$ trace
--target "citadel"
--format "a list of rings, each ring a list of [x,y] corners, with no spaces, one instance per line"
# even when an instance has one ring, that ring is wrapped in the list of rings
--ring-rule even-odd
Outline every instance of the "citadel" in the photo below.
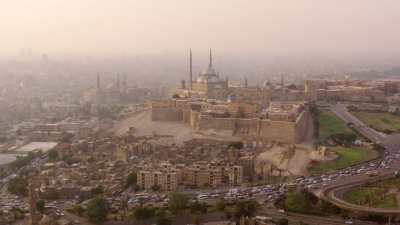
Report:
[[[193,80],[192,67],[192,54],[190,51],[189,85],[187,88],[185,80],[181,82],[181,87],[175,91],[174,98],[170,99],[151,102],[152,116],[152,121],[171,121],[182,122],[186,124],[196,131],[212,133],[223,136],[237,137],[242,141],[257,143],[261,143],[275,141],[286,143],[301,143],[306,139],[308,134],[306,131],[311,130],[312,122],[309,110],[309,105],[304,99],[304,92],[300,90],[285,88],[283,77],[280,85],[273,85],[267,81],[262,87],[254,86],[249,86],[246,81],[245,84],[240,86],[230,86],[227,78],[222,78],[218,72],[213,68],[212,53],[210,49],[209,62],[208,67],[199,74],[197,79]]]
[[[395,93],[398,93],[400,82],[389,80],[362,81],[358,80],[306,80],[303,87],[298,87],[294,85],[285,85],[283,75],[280,84],[274,84],[266,80],[263,85],[249,86],[246,79],[242,85],[231,85],[227,77],[223,78],[213,65],[213,56],[210,48],[208,67],[199,73],[197,78],[193,78],[192,59],[192,54],[190,50],[189,65],[189,81],[181,80],[181,86],[173,91],[171,99],[157,100],[150,103],[153,121],[172,121],[184,123],[191,127],[194,131],[229,137],[238,137],[241,141],[254,143],[279,142],[289,144],[297,144],[312,139],[312,115],[309,105],[316,103],[335,101],[340,101],[356,103],[358,107],[377,108],[396,110],[400,99]]]

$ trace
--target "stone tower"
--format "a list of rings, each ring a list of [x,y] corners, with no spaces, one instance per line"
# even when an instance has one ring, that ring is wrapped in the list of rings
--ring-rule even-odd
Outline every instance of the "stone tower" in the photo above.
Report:
[[[189,71],[189,87],[191,91],[192,89],[193,78],[192,63],[192,51],[190,48],[190,55],[189,59],[190,57],[189,62],[190,60],[189,65],[190,63],[189,68],[190,66]]]

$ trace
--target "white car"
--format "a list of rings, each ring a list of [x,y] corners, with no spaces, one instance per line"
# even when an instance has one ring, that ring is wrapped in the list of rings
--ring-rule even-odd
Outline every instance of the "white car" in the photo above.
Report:
[[[345,224],[353,224],[353,221],[351,220],[347,220],[346,219]]]

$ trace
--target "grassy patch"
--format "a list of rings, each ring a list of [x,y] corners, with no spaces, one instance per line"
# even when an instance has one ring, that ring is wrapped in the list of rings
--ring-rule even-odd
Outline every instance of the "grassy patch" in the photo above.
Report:
[[[350,148],[341,147],[333,149],[339,157],[332,161],[322,162],[318,162],[313,165],[308,169],[311,174],[317,174],[322,173],[329,172],[341,169],[366,161],[371,160],[378,157],[379,153],[375,150],[363,148],[356,148],[358,147]]]
[[[291,212],[295,212],[304,214],[321,215],[319,216],[328,215],[334,215],[340,213],[340,209],[332,205],[317,198],[313,194],[306,192],[290,192],[286,193],[283,202],[278,204],[282,204],[283,208]]]
[[[366,185],[362,187],[357,188],[344,193],[344,200],[354,204],[373,207],[391,209],[398,208],[398,204],[395,193],[390,192],[390,190],[398,190],[400,183],[400,178],[394,178]]]
[[[314,211],[309,200],[304,193],[300,192],[289,192],[285,197],[284,205],[286,209],[286,210],[294,212],[303,213],[310,213],[314,212]]]
[[[365,112],[361,111],[359,112],[352,112],[353,116],[354,115],[363,122],[369,126],[370,126],[379,131],[383,131],[388,130],[394,132],[399,132],[400,128],[400,116],[398,116],[385,112]]]
[[[353,132],[347,125],[345,122],[338,117],[332,112],[328,111],[322,111],[319,115],[319,140],[324,141],[329,137],[334,134],[344,133],[349,132],[349,133]]]

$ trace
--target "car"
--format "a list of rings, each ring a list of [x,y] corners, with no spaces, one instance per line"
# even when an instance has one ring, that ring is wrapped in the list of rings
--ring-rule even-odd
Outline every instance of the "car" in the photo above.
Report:
[[[348,224],[353,224],[353,221],[351,220],[347,220],[343,223]]]

